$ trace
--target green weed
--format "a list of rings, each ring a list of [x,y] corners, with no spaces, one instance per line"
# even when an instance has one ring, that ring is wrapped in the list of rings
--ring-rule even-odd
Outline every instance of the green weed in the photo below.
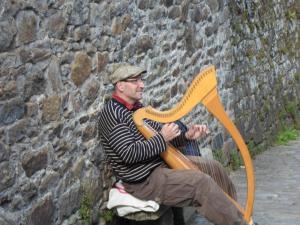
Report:
[[[293,128],[287,128],[277,134],[276,144],[279,145],[285,145],[291,140],[295,140],[300,136],[300,132],[297,130]]]

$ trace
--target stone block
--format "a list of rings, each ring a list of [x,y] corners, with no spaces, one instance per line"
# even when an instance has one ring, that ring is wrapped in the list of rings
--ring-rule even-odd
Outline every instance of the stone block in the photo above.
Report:
[[[74,61],[71,66],[71,78],[74,83],[76,86],[80,86],[90,75],[92,67],[92,63],[90,58],[86,53],[82,52],[75,54],[75,58]]]
[[[16,24],[13,18],[7,18],[9,19],[0,22],[0,52],[4,51],[5,50],[10,46],[14,39],[14,35],[15,35],[17,31],[16,26]]]
[[[9,152],[7,148],[4,144],[0,142],[0,162],[8,160],[9,156]]]
[[[19,120],[9,127],[8,128],[5,132],[6,132],[6,142],[7,144],[11,144],[16,143],[20,141],[27,136],[27,134],[32,131],[29,128],[28,130],[29,123],[28,119],[21,119],[23,120]]]
[[[49,65],[47,72],[47,91],[50,95],[51,94],[62,92],[60,91],[63,90],[63,86],[61,78],[61,74],[59,65],[58,58],[54,56],[53,56]]]
[[[72,186],[65,192],[60,196],[59,204],[58,205],[60,209],[59,214],[59,219],[61,220],[65,217],[67,217],[71,215],[73,211],[79,208],[80,206],[80,194],[81,196],[80,190],[80,186],[79,181]]]
[[[97,71],[99,72],[103,71],[106,65],[108,64],[109,60],[109,56],[108,52],[102,52],[104,53],[97,52]]]
[[[29,11],[20,11],[20,13],[18,13],[17,20],[17,29],[18,31],[16,40],[18,45],[26,44],[35,40],[36,40],[38,28],[39,26],[39,19],[33,11],[27,10]]]
[[[61,100],[60,96],[55,95],[49,97],[44,100],[42,110],[42,119],[47,122],[52,121],[58,120],[60,118],[61,110]]]
[[[22,160],[22,166],[25,171],[26,175],[26,176],[30,177],[37,171],[47,167],[48,159],[48,149],[46,148],[40,151],[34,152],[28,152],[23,155]]]
[[[66,17],[63,16],[62,13],[57,13],[53,15],[52,15],[47,22],[47,29],[49,33],[50,38],[51,37],[60,39],[63,35],[65,31],[67,24],[68,21],[67,21]]]
[[[24,102],[20,99],[22,98],[15,98],[5,102],[0,102],[0,125],[7,125],[11,124],[20,119],[24,116],[25,110]]]
[[[3,162],[1,163],[0,164],[0,192],[1,192],[7,188],[13,185],[15,180],[15,168],[12,167],[9,163],[10,162]]]
[[[31,213],[29,216],[29,220],[28,225],[51,225],[53,221],[54,218],[55,206],[53,202],[52,197],[49,193],[48,195],[41,200],[35,205],[34,205]]]

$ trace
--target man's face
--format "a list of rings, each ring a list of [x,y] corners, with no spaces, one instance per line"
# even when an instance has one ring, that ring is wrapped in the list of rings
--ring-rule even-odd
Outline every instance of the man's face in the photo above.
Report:
[[[143,91],[144,87],[144,85],[141,75],[135,77],[131,77],[125,80],[121,81],[120,82],[120,86],[119,86],[122,92],[123,96],[124,97],[125,97],[128,102],[133,103],[134,103],[141,100],[142,98]]]

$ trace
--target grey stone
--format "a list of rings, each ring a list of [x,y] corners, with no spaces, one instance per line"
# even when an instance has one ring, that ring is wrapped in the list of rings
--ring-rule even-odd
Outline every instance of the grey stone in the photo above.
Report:
[[[56,95],[54,95],[47,98],[43,101],[43,106],[42,119],[47,122],[59,120],[61,113],[61,97]]]
[[[60,220],[65,217],[67,217],[71,215],[74,211],[74,210],[79,208],[80,202],[80,186],[79,182],[77,182],[69,188],[67,191],[63,193],[58,204],[60,209],[59,214],[59,216]]]
[[[58,38],[58,39],[62,38],[66,29],[67,24],[68,22],[67,18],[63,15],[64,14],[60,12],[53,15],[48,19],[46,28],[49,33],[49,36],[54,38]]]
[[[139,0],[137,3],[138,8],[143,10],[152,9],[155,7],[155,2],[154,2],[150,0]]]
[[[19,184],[21,185],[17,188],[19,189],[21,194],[22,194],[22,198],[27,202],[34,198],[37,194],[37,188],[35,184],[32,182],[27,180],[25,181],[23,182],[25,183]]]
[[[8,128],[6,131],[6,142],[7,144],[11,144],[16,143],[20,141],[24,138],[29,134],[30,134],[30,130],[28,128],[30,121],[27,119],[21,119],[23,120],[19,120],[9,127]]]
[[[104,70],[109,61],[109,56],[108,52],[102,52],[104,53],[97,52],[97,71],[100,72]]]
[[[220,7],[219,3],[220,4],[219,0],[208,0],[210,1],[206,1],[209,6],[209,7],[213,14],[214,13],[215,13],[219,11]]]
[[[151,49],[153,46],[153,39],[152,37],[147,35],[142,35],[144,36],[139,37],[136,44],[137,52],[139,54],[143,52],[147,52],[147,50]]]
[[[95,100],[97,98],[100,86],[100,84],[97,80],[93,79],[91,79],[84,84],[82,88],[82,95],[85,97],[85,101],[84,106],[86,107],[93,103]]]
[[[218,29],[217,25],[215,24],[214,24],[207,26],[205,29],[205,33],[207,37],[209,37],[215,33]]]
[[[6,189],[13,185],[15,180],[15,170],[10,163],[6,161],[7,162],[4,162],[0,163],[0,192],[1,192]]]
[[[0,224],[3,225],[17,225],[17,223],[15,221],[16,218],[13,218],[16,216],[13,214],[8,212],[1,209],[0,212]]]
[[[80,52],[75,55],[74,63],[73,61],[72,66],[71,78],[75,85],[79,86],[90,76],[92,64],[90,57],[85,53],[84,52]]]
[[[57,93],[55,94],[57,94],[63,90],[63,86],[61,78],[61,74],[59,64],[57,57],[53,56],[49,65],[48,69],[46,73],[47,81],[47,92],[49,95]]]
[[[20,66],[21,66],[22,63],[18,54],[13,53],[9,52],[3,52],[5,53],[0,53],[0,64],[2,68],[10,69],[12,68],[16,68]],[[9,70],[12,71],[18,71],[17,69],[15,70]]]
[[[17,23],[17,28],[18,32],[17,34],[16,41],[18,46],[24,44],[26,44],[35,40],[36,40],[37,36],[37,32],[39,28],[39,19],[33,11],[20,11],[18,14],[16,21]]]
[[[74,33],[74,39],[75,41],[79,41],[89,39],[90,35],[90,27],[88,25],[85,25],[75,28]]]
[[[160,4],[162,4],[166,6],[167,7],[169,7],[173,5],[173,0],[160,0]]]
[[[72,7],[72,11],[69,19],[69,23],[73,25],[82,25],[88,20],[89,14],[89,2],[88,2],[84,0],[76,0],[71,3],[73,3]]]
[[[7,161],[9,158],[9,154],[10,154],[8,149],[1,141],[0,144],[0,162],[5,161]]]
[[[26,176],[30,177],[36,172],[39,170],[46,168],[48,163],[48,149],[47,147],[37,152],[27,152],[23,155],[22,160],[22,166],[26,174]]]
[[[43,71],[35,70],[32,69],[31,72],[26,78],[23,89],[24,91],[23,96],[26,102],[28,100],[33,96],[42,94],[45,90],[46,86],[46,81],[44,75],[43,76]],[[20,81],[18,84],[20,84],[20,86],[23,86],[23,82]],[[21,89],[21,87],[18,88]]]
[[[168,17],[172,19],[175,19],[180,17],[180,11],[181,13],[180,8],[179,6],[173,6],[169,8],[169,10]]]
[[[54,203],[53,202],[52,196],[53,195],[49,194],[44,197],[44,198],[34,205],[30,215],[29,216],[29,220],[28,225],[42,225],[40,224],[47,225],[51,225],[54,219],[55,207]]]
[[[182,21],[186,21],[188,18],[189,8],[190,0],[184,0],[181,4],[180,6],[181,10],[181,15],[180,20]]]
[[[216,149],[218,150],[222,149],[223,145],[224,142],[222,133],[218,133],[217,136],[216,134],[212,140],[212,149]]]
[[[24,102],[19,98],[15,98],[5,102],[0,102],[0,124],[3,125],[7,125],[11,124],[20,119],[24,116],[25,110]]]
[[[0,52],[5,50],[12,44],[14,36],[17,33],[16,24],[13,18],[11,18],[11,17],[4,21],[0,21]]]
[[[110,22],[110,11],[109,4],[105,1],[104,1],[99,4],[94,3],[90,3],[90,23],[92,26],[96,26],[97,28],[102,30],[104,25]]]
[[[39,186],[39,190],[42,192],[46,192],[44,191],[50,190],[51,187],[56,187],[58,183],[60,176],[56,171],[50,170],[46,170],[46,174],[44,176],[41,181],[41,184]]]
[[[19,51],[21,61],[24,63],[29,62],[37,63],[38,62],[46,59],[50,57],[51,55],[51,54],[50,50],[41,48],[21,48]]]

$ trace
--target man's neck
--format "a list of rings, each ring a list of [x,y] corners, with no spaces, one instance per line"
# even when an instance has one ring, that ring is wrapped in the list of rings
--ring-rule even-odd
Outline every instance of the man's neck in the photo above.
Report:
[[[114,92],[112,96],[112,98],[116,100],[120,103],[124,105],[127,109],[131,110],[135,107],[133,106],[138,102],[133,102],[129,100],[125,97],[123,96],[119,93]]]

